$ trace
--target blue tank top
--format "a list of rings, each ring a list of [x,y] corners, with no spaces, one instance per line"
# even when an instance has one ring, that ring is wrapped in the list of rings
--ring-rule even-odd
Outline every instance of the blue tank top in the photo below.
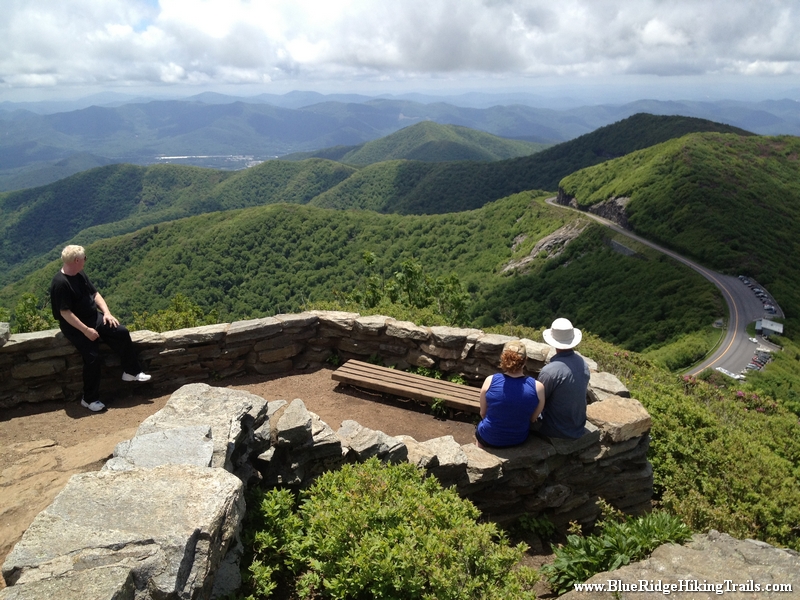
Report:
[[[536,380],[531,377],[512,377],[499,373],[493,376],[490,386],[486,393],[486,402],[487,408],[486,415],[479,424],[477,429],[480,436],[489,444],[496,446],[510,446],[523,443],[528,437],[531,417],[539,402],[536,390]]]

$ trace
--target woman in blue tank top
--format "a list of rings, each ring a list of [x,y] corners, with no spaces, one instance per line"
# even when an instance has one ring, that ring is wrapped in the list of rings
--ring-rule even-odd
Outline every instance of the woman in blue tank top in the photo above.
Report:
[[[503,372],[487,377],[481,389],[480,400],[480,412],[482,419],[476,429],[476,438],[479,447],[506,447],[521,444],[528,438],[530,424],[536,420],[544,407],[544,386],[533,378],[524,375],[523,371],[527,358],[525,346],[521,341],[513,341],[505,344],[500,361],[500,367]]]

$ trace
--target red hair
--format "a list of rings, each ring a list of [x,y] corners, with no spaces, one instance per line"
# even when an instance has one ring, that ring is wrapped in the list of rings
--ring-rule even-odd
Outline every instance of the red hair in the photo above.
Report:
[[[500,367],[503,372],[514,372],[522,370],[527,360],[527,355],[525,347],[523,343],[519,341],[515,341],[506,343],[500,358]]]

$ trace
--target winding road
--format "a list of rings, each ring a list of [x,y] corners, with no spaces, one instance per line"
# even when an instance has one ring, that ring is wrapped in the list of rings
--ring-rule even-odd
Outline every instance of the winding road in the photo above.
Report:
[[[704,267],[674,252],[647,240],[621,227],[615,223],[599,216],[556,203],[554,196],[545,200],[550,205],[577,212],[598,222],[614,231],[667,255],[693,269],[715,285],[721,292],[727,304],[730,316],[723,340],[709,356],[685,373],[693,376],[708,368],[722,368],[733,373],[738,373],[744,370],[752,357],[757,346],[763,346],[773,349],[777,348],[759,338],[757,345],[751,341],[746,330],[747,325],[760,318],[782,317],[783,313],[776,303],[777,315],[766,315],[761,301],[749,287],[736,277],[718,273]]]

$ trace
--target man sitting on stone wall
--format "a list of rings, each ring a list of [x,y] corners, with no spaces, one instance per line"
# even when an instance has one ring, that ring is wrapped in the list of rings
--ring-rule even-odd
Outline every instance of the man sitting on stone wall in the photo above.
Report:
[[[53,278],[50,289],[51,308],[63,334],[81,353],[84,365],[83,372],[84,391],[81,405],[94,412],[102,411],[106,406],[100,399],[101,361],[99,347],[100,340],[104,341],[121,357],[124,381],[146,382],[152,377],[143,373],[128,330],[112,315],[105,301],[89,280],[83,270],[86,259],[84,247],[69,244],[62,252],[62,268]]]
[[[547,403],[537,422],[532,426],[532,430],[549,437],[576,439],[583,435],[586,421],[586,399],[590,373],[586,360],[572,349],[579,344],[582,338],[582,332],[572,326],[571,322],[564,318],[557,318],[551,327],[543,332],[543,337],[546,343],[557,350],[547,365],[542,368],[537,378],[544,386]]]

